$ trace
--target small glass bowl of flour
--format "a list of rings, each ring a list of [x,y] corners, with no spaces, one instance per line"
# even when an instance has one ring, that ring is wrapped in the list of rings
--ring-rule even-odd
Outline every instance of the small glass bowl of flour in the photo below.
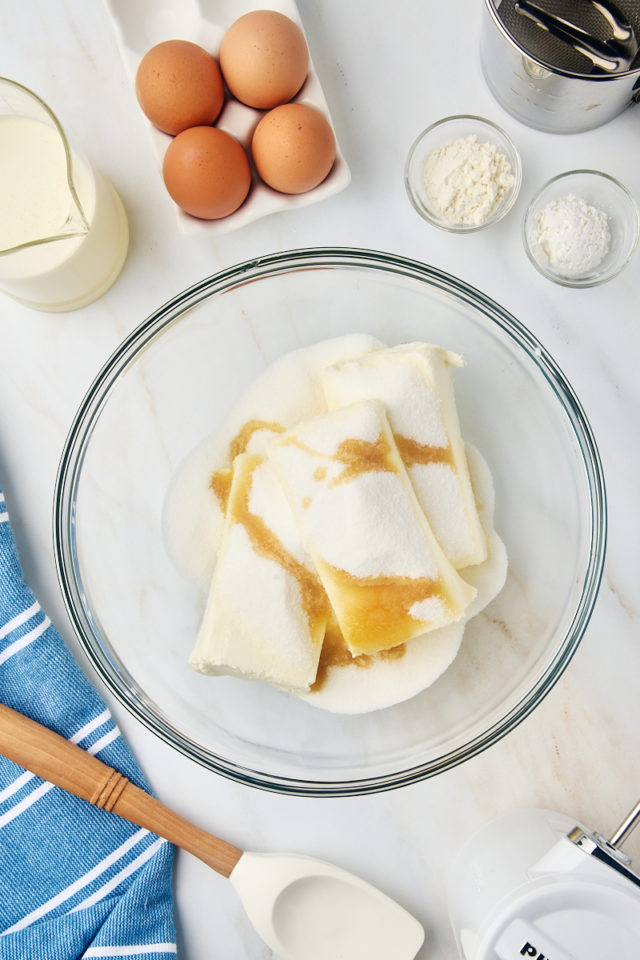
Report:
[[[534,266],[546,277],[559,284],[572,287],[587,287],[602,284],[620,273],[635,251],[640,233],[640,219],[636,203],[627,189],[613,177],[595,170],[575,170],[554,177],[538,192],[529,205],[523,223],[523,237],[525,249]]]
[[[410,149],[405,166],[405,184],[410,201],[421,216],[433,225],[450,232],[465,233],[476,231],[496,223],[504,217],[514,204],[521,185],[521,161],[516,147],[504,131],[491,121],[471,115],[459,115],[443,119],[431,125],[418,136]]]

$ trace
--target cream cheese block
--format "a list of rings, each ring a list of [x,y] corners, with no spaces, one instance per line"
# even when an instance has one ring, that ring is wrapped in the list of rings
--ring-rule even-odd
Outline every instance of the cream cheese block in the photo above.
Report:
[[[456,572],[441,549],[418,502],[401,459],[381,402],[366,400],[302,422],[269,442],[266,451],[275,467],[287,499],[301,531],[303,541],[329,597],[347,647],[353,656],[395,647],[416,636],[460,619],[476,593]]]
[[[467,446],[467,455],[474,488],[477,493],[481,520],[487,533],[488,555],[486,562],[465,569],[465,577],[477,590],[477,595],[464,612],[463,618],[442,628],[415,637],[407,644],[369,656],[341,660],[323,667],[324,647],[316,682],[308,693],[298,695],[314,707],[341,714],[362,714],[386,708],[415,696],[430,686],[450,667],[465,641],[473,651],[473,637],[463,639],[469,620],[479,614],[501,590],[505,582],[508,564],[505,547],[493,527],[494,489],[491,474],[485,461],[475,448]]]
[[[199,672],[210,674],[233,674],[269,682],[293,691],[306,691],[314,681],[330,609],[324,589],[305,551],[293,516],[269,462],[261,456],[242,454],[235,457],[220,548],[200,629],[190,662]]]
[[[471,482],[455,401],[451,367],[465,365],[462,357],[431,344],[410,343],[369,353],[330,365],[323,373],[323,384],[329,409],[333,410],[361,400],[377,400],[384,404],[397,446],[419,501],[446,556],[456,569],[483,562],[487,555],[486,537],[479,518]]]
[[[240,453],[264,455],[268,439],[303,420],[327,410],[321,378],[324,367],[384,346],[379,340],[365,334],[349,334],[287,352],[264,369],[238,398],[215,431],[185,457],[174,474],[163,505],[163,534],[169,556],[180,572],[204,591],[208,591],[222,533],[230,470],[235,456]]]

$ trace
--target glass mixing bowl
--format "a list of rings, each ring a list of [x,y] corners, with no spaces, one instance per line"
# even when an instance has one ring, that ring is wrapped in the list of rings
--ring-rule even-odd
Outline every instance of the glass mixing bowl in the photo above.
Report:
[[[497,742],[534,709],[562,674],[582,637],[596,599],[605,550],[605,491],[597,448],[581,406],[557,365],[533,335],[503,308],[469,285],[430,266],[376,251],[319,248],[272,254],[225,270],[192,286],[145,319],[123,342],[97,376],[73,422],[61,459],[54,505],[55,554],[65,602],[84,648],[105,683],[133,715],[175,748],[214,771],[246,784],[295,795],[331,796],[369,793],[398,787],[445,771]],[[204,602],[195,587],[176,572],[165,552],[160,519],[168,484],[182,458],[221,423],[234,400],[268,364],[287,351],[348,332],[370,333],[388,344],[417,340],[432,341],[464,354],[468,366],[455,377],[463,436],[481,451],[493,472],[496,498],[495,527],[508,548],[509,570],[506,585],[492,604],[468,624],[457,659],[431,687],[407,701],[374,713],[351,716],[328,713],[268,686],[238,679],[200,676],[187,665]]]

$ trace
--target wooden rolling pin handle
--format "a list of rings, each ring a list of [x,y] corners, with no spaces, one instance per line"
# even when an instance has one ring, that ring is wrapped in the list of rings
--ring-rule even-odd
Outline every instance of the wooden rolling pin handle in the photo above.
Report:
[[[98,785],[89,801],[94,805],[109,812],[113,811],[118,800],[123,791],[130,782],[128,778],[108,766],[105,772],[104,782]]]
[[[36,775],[106,811],[111,812],[162,837],[193,854],[222,875],[228,877],[242,855],[242,850],[202,830],[177,814],[131,782],[123,775],[53,731],[0,703],[0,753]]]

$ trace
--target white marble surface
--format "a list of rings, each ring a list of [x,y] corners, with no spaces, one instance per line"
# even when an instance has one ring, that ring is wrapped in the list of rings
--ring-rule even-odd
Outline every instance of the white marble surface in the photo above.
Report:
[[[596,167],[615,175],[640,198],[640,108],[631,109],[602,129],[567,138],[540,133],[516,123],[495,104],[481,77],[478,52],[481,0],[459,0],[454,16],[448,4],[410,0],[397,4],[358,0],[299,0],[299,9],[353,182],[346,191],[321,203],[267,218],[218,239],[179,236],[104,5],[96,0],[25,0],[0,4],[0,56],[3,73],[35,89],[58,113],[72,140],[113,182],[127,207],[133,237],[128,261],[116,285],[100,302],[70,315],[39,315],[3,297],[0,308],[0,474],[27,577],[88,673],[94,678],[69,626],[57,585],[51,542],[52,497],[58,461],[73,414],[98,369],[128,331],[168,298],[202,277],[246,258],[280,249],[328,244],[371,247],[412,256],[458,275],[490,295],[528,325],[555,357],[579,395],[593,427],[603,459],[609,502],[608,556],[600,595],[585,637],[568,670],[534,714],[506,739],[465,765],[419,785],[367,798],[336,800],[286,798],[240,786],[205,771],[162,744],[102,689],[159,797],[205,827],[251,849],[304,851],[335,861],[385,888],[420,918],[428,933],[420,958],[454,960],[456,954],[447,918],[442,878],[451,854],[476,825],[515,806],[545,806],[568,814],[604,832],[611,831],[640,794],[640,656],[637,589],[640,531],[638,418],[640,413],[639,348],[640,256],[608,286],[578,292],[550,284],[532,269],[521,246],[520,226],[526,203],[540,184],[554,173],[577,167]],[[523,153],[524,180],[520,198],[508,218],[488,232],[466,236],[446,235],[424,224],[407,201],[402,180],[403,161],[414,136],[431,121],[458,112],[478,113],[506,126]],[[248,924],[230,886],[188,855],[177,855],[176,896],[181,954],[187,960],[271,957]],[[626,846],[640,864],[640,831]]]

